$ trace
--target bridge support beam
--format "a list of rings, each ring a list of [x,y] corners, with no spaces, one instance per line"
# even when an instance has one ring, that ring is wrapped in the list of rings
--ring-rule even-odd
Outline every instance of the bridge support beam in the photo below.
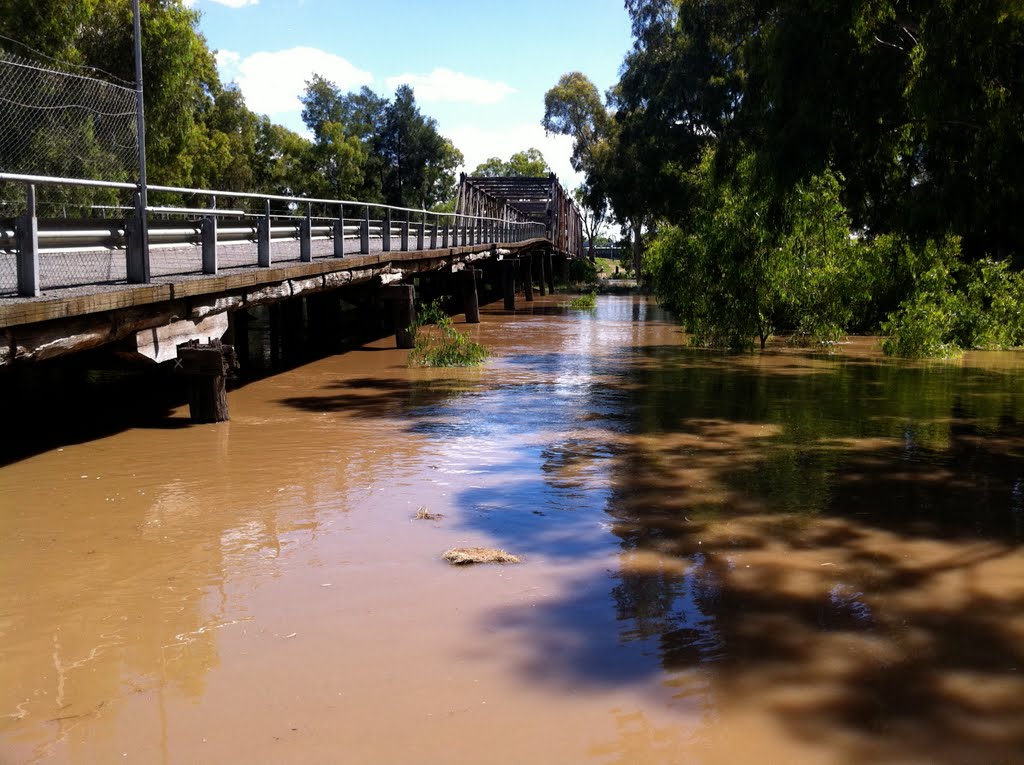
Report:
[[[515,260],[507,259],[501,262],[502,268],[502,278],[505,310],[511,311],[515,311],[515,272],[517,264]]]
[[[396,339],[396,347],[400,349],[411,349],[415,346],[416,330],[414,323],[416,319],[415,302],[415,287],[411,285],[389,285],[381,288],[380,293],[381,301],[391,303],[393,307],[393,315]]]
[[[468,268],[460,273],[459,277],[461,282],[465,319],[466,323],[472,324],[480,323],[479,301],[477,290],[477,279],[479,272],[472,268]]]
[[[534,302],[533,285],[532,262],[532,257],[528,255],[520,258],[524,283],[524,293],[526,302]]]

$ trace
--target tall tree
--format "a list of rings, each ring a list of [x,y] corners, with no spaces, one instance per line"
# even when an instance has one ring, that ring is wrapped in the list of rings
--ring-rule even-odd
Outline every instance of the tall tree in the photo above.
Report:
[[[573,142],[572,166],[578,172],[587,172],[592,168],[594,147],[605,137],[608,125],[608,115],[599,92],[593,82],[580,72],[569,72],[561,77],[556,85],[545,93],[544,102],[545,108],[542,124],[548,133],[572,136]]]
[[[512,154],[507,162],[498,157],[493,157],[478,165],[471,175],[476,176],[501,177],[540,177],[549,175],[551,171],[541,151],[535,148],[530,148]]]

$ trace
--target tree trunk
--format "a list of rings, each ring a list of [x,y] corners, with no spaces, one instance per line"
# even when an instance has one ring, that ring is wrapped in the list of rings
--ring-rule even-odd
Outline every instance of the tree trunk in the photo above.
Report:
[[[633,269],[635,277],[639,283],[641,273],[641,243],[640,224],[638,220],[632,223],[632,247]]]

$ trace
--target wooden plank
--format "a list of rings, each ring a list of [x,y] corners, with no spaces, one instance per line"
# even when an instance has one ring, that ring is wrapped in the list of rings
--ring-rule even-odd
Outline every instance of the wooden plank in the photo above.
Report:
[[[8,327],[82,315],[159,302],[172,299],[170,285],[128,285],[111,290],[68,297],[37,299],[13,302],[9,304],[0,303],[0,329]]]

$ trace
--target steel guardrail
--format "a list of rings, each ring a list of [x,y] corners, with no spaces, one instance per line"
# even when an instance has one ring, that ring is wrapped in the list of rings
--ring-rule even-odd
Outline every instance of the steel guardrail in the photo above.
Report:
[[[299,242],[299,262],[310,262],[315,257],[342,257],[375,252],[411,252],[481,244],[512,243],[545,236],[544,226],[533,221],[433,211],[368,202],[157,185],[147,186],[150,192],[184,195],[210,200],[207,208],[152,204],[142,209],[137,184],[0,172],[0,181],[25,185],[25,214],[0,221],[0,291],[25,296],[38,296],[43,288],[116,282],[147,283],[151,280],[153,251],[187,248],[201,249],[200,266],[178,273],[219,273],[218,246],[245,243],[256,245],[255,267],[269,267],[274,264],[273,243]],[[132,207],[98,206],[131,213],[123,218],[98,218],[71,221],[37,216],[36,186],[63,186],[110,189],[135,193],[135,203]],[[95,282],[87,274],[62,279],[56,275],[58,259],[95,251],[124,252],[124,278],[111,278],[111,263],[97,270]],[[216,206],[220,199],[262,201],[262,213]],[[337,211],[337,216],[312,215],[312,206],[326,206]],[[314,254],[313,242],[334,242],[328,253]],[[287,204],[288,213],[271,212],[271,202]],[[348,218],[346,210],[360,213]],[[345,246],[357,241],[354,250]]]

